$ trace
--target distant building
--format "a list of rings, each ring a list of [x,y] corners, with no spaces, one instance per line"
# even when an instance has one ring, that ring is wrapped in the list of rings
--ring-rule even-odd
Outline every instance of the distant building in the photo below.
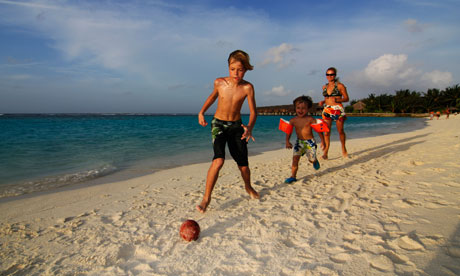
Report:
[[[365,104],[361,101],[356,102],[358,103],[353,104],[353,106],[352,106],[354,111],[359,111],[359,113],[362,113],[366,106],[366,104]]]

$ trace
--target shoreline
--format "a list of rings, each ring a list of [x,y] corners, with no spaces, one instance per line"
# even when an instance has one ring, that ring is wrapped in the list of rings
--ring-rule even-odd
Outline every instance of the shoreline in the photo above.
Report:
[[[147,175],[163,170],[201,163],[208,163],[212,158],[212,148],[206,148],[206,149],[195,153],[192,159],[188,153],[175,155],[171,157],[154,158],[150,159],[140,160],[125,167],[110,171],[106,174],[102,173],[101,176],[97,176],[86,179],[82,181],[72,181],[74,175],[52,175],[42,179],[44,182],[38,179],[25,182],[0,185],[0,202],[22,195],[32,195],[36,193],[40,193],[53,192],[53,190],[68,187],[71,189],[75,187],[96,185],[127,180]],[[406,132],[425,127],[426,123],[423,121],[413,121],[413,123],[406,123],[405,127],[380,129],[372,131],[364,129],[358,132],[355,131],[347,132],[347,136],[348,140],[392,133]],[[265,152],[284,148],[284,138],[280,136],[279,142],[259,143],[255,143],[251,142],[249,146],[249,155],[253,156],[261,154]],[[331,141],[338,141],[338,135],[335,127],[332,131]],[[53,179],[66,179],[70,177],[70,180],[65,182],[49,182]],[[227,161],[233,162],[229,156]],[[85,174],[84,171],[78,174]]]
[[[345,114],[349,117],[402,117],[421,118],[429,118],[429,113],[347,113]],[[257,115],[264,116],[276,116],[283,115],[294,116],[295,114],[296,113],[288,112],[276,112],[272,113],[262,112]],[[313,116],[321,116],[321,113],[317,113],[312,115]]]
[[[283,149],[266,152],[250,157],[253,187],[261,194],[261,200],[251,200],[245,192],[238,170],[230,161],[225,164],[213,193],[213,200],[204,215],[194,210],[203,194],[208,162],[164,170],[133,179],[85,187],[62,189],[38,195],[20,197],[7,202],[0,202],[0,259],[0,272],[7,274],[64,274],[77,272],[89,275],[139,274],[168,275],[183,275],[190,273],[205,275],[444,275],[456,275],[460,270],[460,176],[458,160],[460,153],[460,117],[453,116],[448,120],[427,120],[427,127],[408,132],[387,134],[381,136],[351,139],[347,144],[351,159],[341,159],[340,142],[332,142],[329,161],[320,160],[321,168],[317,172],[302,158],[296,183],[287,185],[283,181],[290,173],[292,151]],[[181,240],[178,232],[181,224],[185,219],[194,219],[200,224],[201,233],[198,241],[188,243]]]

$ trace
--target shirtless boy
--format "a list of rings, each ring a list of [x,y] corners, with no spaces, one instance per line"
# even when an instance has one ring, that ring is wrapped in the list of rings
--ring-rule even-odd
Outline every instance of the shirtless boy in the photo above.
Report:
[[[296,112],[296,117],[292,118],[289,123],[294,127],[297,137],[296,143],[294,147],[291,172],[291,176],[285,180],[285,183],[291,183],[297,181],[296,177],[299,165],[300,157],[306,154],[309,161],[317,171],[321,167],[316,157],[316,152],[317,146],[313,134],[311,125],[316,123],[316,119],[307,115],[308,111],[312,106],[312,101],[310,97],[306,96],[300,96],[294,100],[294,104]],[[293,147],[290,141],[291,134],[286,134],[286,148],[291,149]],[[321,140],[321,147],[323,150],[325,146],[324,141],[324,136],[322,132],[318,132]]]
[[[217,109],[211,123],[214,154],[213,160],[207,174],[206,186],[204,195],[201,203],[195,207],[203,214],[206,210],[211,200],[211,194],[217,180],[219,172],[224,163],[225,157],[225,147],[227,143],[231,155],[236,162],[241,173],[245,186],[246,192],[254,199],[259,199],[259,194],[251,187],[250,174],[250,170],[248,164],[248,157],[247,144],[250,139],[254,140],[252,132],[257,116],[255,98],[253,85],[243,79],[247,70],[252,70],[253,66],[250,63],[249,55],[242,50],[236,50],[230,54],[228,59],[229,73],[228,77],[217,78],[214,82],[214,88],[212,92],[205,102],[198,115],[199,124],[203,126],[208,126],[204,114],[213,103],[218,99]],[[250,112],[249,122],[247,125],[243,125],[240,111],[245,100],[247,98]]]

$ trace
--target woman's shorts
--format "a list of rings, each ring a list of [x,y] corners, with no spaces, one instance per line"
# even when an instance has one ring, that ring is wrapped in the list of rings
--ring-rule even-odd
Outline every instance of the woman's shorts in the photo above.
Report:
[[[322,117],[325,120],[343,121],[347,118],[346,117],[345,111],[342,105],[336,105],[332,106],[330,105],[326,105],[323,110]]]

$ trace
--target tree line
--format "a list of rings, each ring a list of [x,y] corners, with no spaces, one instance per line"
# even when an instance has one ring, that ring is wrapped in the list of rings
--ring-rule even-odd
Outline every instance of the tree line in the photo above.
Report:
[[[443,111],[447,108],[454,110],[460,110],[460,87],[458,83],[457,85],[443,89],[445,90],[433,89],[428,89],[427,92],[421,92],[411,91],[407,89],[403,90],[395,91],[395,95],[391,95],[386,93],[376,96],[375,94],[371,94],[366,98],[358,100],[352,100],[349,106],[346,106],[346,112],[352,113],[358,111],[352,106],[360,101],[364,103],[365,105],[362,112],[371,113],[384,113],[388,112],[395,113],[427,113],[433,111]]]

